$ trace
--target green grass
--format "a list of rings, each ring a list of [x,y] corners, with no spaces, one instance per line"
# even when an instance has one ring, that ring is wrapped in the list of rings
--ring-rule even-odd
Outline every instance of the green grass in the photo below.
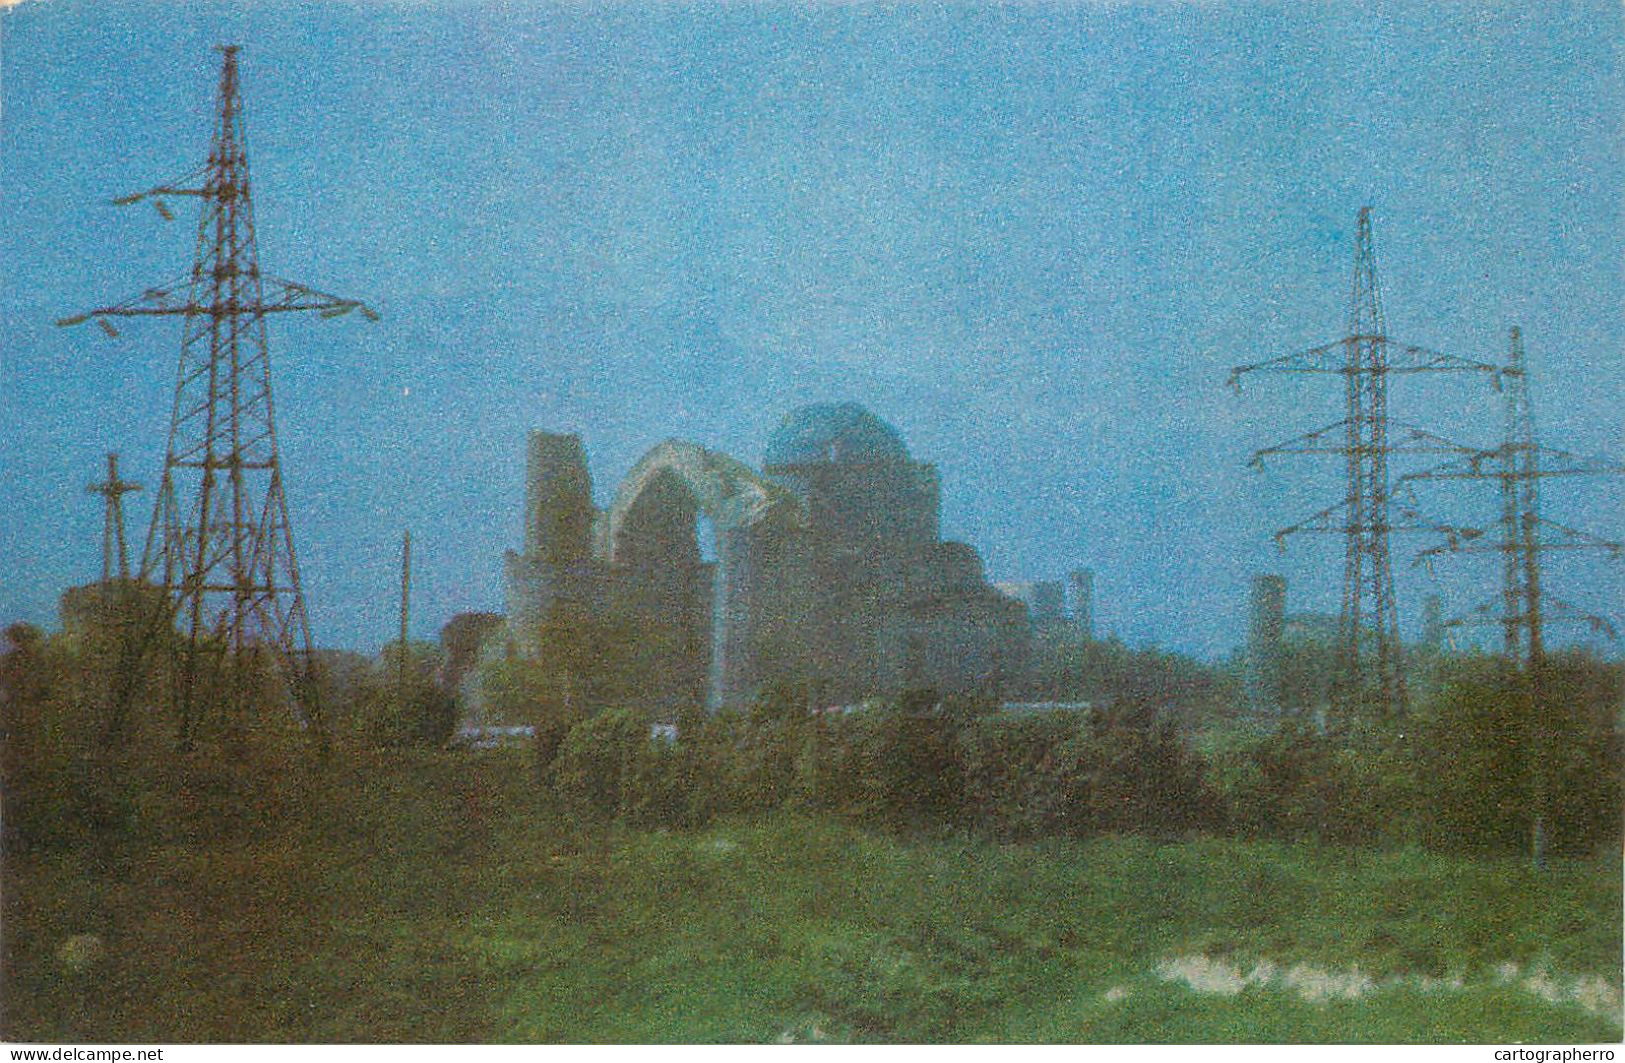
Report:
[[[95,854],[59,853],[10,859],[5,868],[5,1037],[33,1041],[947,1041],[1402,1042],[1619,1041],[1621,1025],[1571,1002],[1550,1003],[1494,973],[1503,964],[1546,969],[1559,983],[1594,974],[1619,987],[1621,902],[1619,862],[1565,863],[1540,876],[1517,863],[1210,839],[1165,845],[1128,837],[1005,847],[967,839],[900,840],[829,820],[781,815],[684,834],[566,823],[534,790],[523,757],[429,754],[363,761],[312,796],[309,811],[260,838],[207,844],[149,838]],[[1376,987],[1361,998],[1311,1003],[1281,984],[1251,985],[1232,996],[1200,993],[1156,974],[1166,958],[1200,954],[1247,971],[1259,960],[1365,973]],[[106,957],[76,973],[56,960],[62,940],[84,932],[103,938]],[[1461,978],[1461,989],[1423,989],[1420,977]]]

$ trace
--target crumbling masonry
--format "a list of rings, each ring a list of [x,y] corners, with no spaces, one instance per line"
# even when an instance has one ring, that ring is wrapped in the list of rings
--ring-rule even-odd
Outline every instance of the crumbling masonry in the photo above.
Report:
[[[826,706],[910,689],[997,694],[1025,657],[1028,633],[1025,608],[990,587],[972,547],[939,539],[939,481],[934,465],[914,461],[894,429],[857,404],[810,405],[788,415],[769,440],[761,473],[726,455],[677,439],[654,446],[629,472],[607,511],[594,508],[585,452],[578,436],[532,433],[528,453],[524,550],[504,559],[510,633],[521,652],[542,653],[540,631],[549,618],[576,616],[610,619],[640,642],[643,697],[654,708],[673,710],[689,703],[714,709],[748,703],[768,682],[798,682]],[[710,562],[700,548],[700,517],[714,534]]]

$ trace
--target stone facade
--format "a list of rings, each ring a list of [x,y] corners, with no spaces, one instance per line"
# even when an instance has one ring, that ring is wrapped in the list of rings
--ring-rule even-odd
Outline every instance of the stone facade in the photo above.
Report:
[[[1250,592],[1244,681],[1246,695],[1251,712],[1273,716],[1281,711],[1280,695],[1283,645],[1285,634],[1285,609],[1287,586],[1284,578],[1274,574],[1260,574],[1253,577]]]

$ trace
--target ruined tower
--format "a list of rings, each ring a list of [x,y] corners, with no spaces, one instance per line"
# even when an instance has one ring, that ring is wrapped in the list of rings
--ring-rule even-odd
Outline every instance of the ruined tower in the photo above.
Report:
[[[581,560],[590,555],[594,510],[591,497],[591,480],[579,435],[534,431],[529,436],[527,457],[524,540],[526,556],[557,566],[564,566]]]
[[[1429,594],[1424,599],[1422,629],[1419,649],[1425,653],[1436,655],[1443,652],[1445,641],[1445,623],[1443,614],[1441,597],[1437,594]]]
[[[521,552],[508,551],[504,558],[504,581],[510,630],[521,654],[535,653],[543,622],[562,606],[590,606],[596,588],[590,572],[593,562],[593,527],[596,515],[591,496],[592,484],[579,435],[531,432],[527,448],[523,548]]]
[[[1257,714],[1275,714],[1281,711],[1280,696],[1282,644],[1284,628],[1286,581],[1280,575],[1260,574],[1253,577],[1250,594],[1244,683],[1249,709]]]
[[[1094,636],[1093,611],[1093,592],[1094,574],[1092,569],[1081,568],[1071,571],[1068,579],[1071,596],[1071,611],[1074,624],[1081,638],[1086,641],[1093,641]]]

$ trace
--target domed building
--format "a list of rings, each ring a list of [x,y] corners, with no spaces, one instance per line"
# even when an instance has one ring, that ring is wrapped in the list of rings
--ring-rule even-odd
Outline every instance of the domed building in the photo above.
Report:
[[[802,498],[813,523],[855,549],[935,541],[938,536],[939,488],[935,466],[913,462],[903,442],[892,427],[856,403],[806,405],[787,416],[770,437],[764,457],[764,473]]]
[[[857,403],[814,403],[800,408],[786,417],[770,436],[764,458],[765,467],[831,464],[860,465],[907,463],[910,457],[900,437],[892,427]]]
[[[808,688],[820,704],[838,704],[915,689],[996,694],[1024,659],[1028,632],[1024,608],[994,590],[983,577],[980,558],[969,545],[939,540],[940,484],[935,466],[913,460],[896,430],[857,403],[813,404],[791,412],[770,436],[760,473],[726,455],[677,439],[657,445],[632,468],[608,510],[593,510],[584,454],[578,438],[533,434],[527,476],[526,549],[506,556],[509,628],[520,645],[544,653],[538,634],[550,616],[592,616],[637,642],[639,683],[623,695],[669,712],[700,702],[711,708],[747,704],[765,685],[784,681]],[[697,540],[699,516],[707,517],[715,542],[705,551]]]

